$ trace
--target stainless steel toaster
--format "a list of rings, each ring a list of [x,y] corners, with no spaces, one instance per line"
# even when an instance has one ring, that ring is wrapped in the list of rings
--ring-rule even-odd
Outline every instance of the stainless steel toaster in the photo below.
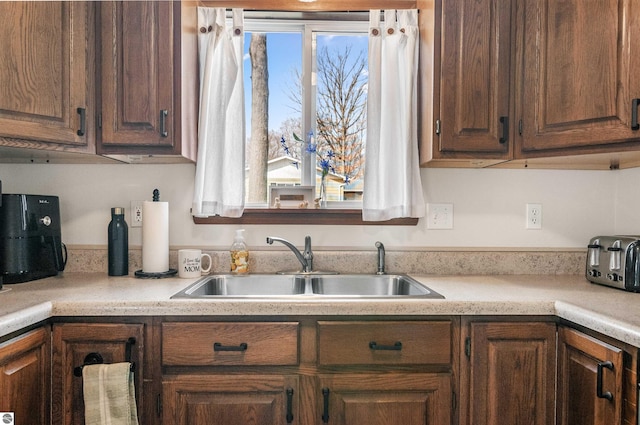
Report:
[[[586,266],[586,278],[592,282],[634,292],[640,292],[640,236],[598,236],[590,239],[588,246]]]

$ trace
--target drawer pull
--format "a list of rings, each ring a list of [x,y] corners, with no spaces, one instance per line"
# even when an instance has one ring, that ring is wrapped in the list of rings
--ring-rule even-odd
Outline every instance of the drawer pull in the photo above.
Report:
[[[288,424],[293,422],[294,417],[293,414],[293,410],[292,406],[293,402],[293,398],[294,390],[291,388],[287,388],[286,393],[287,397],[286,416],[286,421]]]
[[[614,369],[613,363],[610,361],[603,362],[599,362],[597,365],[597,376],[596,389],[597,397],[606,399],[612,402],[613,398],[612,392],[607,391],[603,393],[603,368],[606,368],[612,370]]]
[[[369,343],[369,347],[371,350],[390,351],[398,351],[402,350],[402,344],[399,340],[393,345],[378,345],[376,341],[372,341]]]
[[[168,114],[168,110],[161,110],[160,113],[160,127],[159,131],[161,136],[164,137],[168,137],[168,132],[166,126],[166,121]]]
[[[238,351],[242,352],[247,351],[248,347],[247,343],[242,343],[237,346],[225,346],[220,343],[216,342],[215,342],[213,346],[214,351]]]
[[[322,389],[323,401],[323,409],[322,420],[325,424],[329,422],[329,396],[330,392],[329,388],[324,388]]]
[[[508,116],[503,116],[499,118],[499,122],[502,124],[503,130],[502,137],[499,138],[499,143],[504,144],[508,142],[509,130],[509,120]]]
[[[84,136],[86,132],[86,110],[87,109],[78,107],[77,112],[80,116],[80,127],[77,131],[77,135],[80,136]]]

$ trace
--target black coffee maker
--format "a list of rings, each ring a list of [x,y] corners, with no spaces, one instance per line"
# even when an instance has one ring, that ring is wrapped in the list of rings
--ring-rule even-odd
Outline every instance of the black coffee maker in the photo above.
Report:
[[[59,205],[59,200],[57,196],[48,196],[17,194],[2,194],[0,208],[0,274],[3,278],[5,284],[25,282],[56,275],[65,269],[67,255],[65,246],[61,241],[61,235]]]

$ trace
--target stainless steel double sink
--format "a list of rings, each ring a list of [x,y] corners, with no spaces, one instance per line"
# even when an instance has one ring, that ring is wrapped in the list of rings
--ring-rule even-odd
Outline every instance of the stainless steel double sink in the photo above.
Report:
[[[313,274],[274,275],[270,274],[226,275],[215,275],[203,277],[191,285],[170,298],[215,299],[230,297],[249,298],[278,297],[314,297],[367,298],[413,298],[440,299],[444,297],[411,277],[403,274],[370,275],[366,274]]]

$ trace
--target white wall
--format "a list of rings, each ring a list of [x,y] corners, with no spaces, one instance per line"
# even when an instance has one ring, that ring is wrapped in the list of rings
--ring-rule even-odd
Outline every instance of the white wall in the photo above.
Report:
[[[640,233],[637,217],[640,206],[636,181],[640,181],[640,169],[611,171],[502,170],[489,169],[422,169],[423,185],[427,202],[446,202],[454,204],[454,230],[428,230],[422,219],[416,227],[376,226],[324,226],[302,225],[280,226],[246,226],[247,241],[251,247],[264,247],[267,234],[285,237],[300,246],[305,235],[312,235],[314,247],[351,247],[372,249],[374,242],[381,239],[388,248],[470,247],[527,248],[583,248],[592,236],[599,234]],[[210,225],[194,225],[189,212],[193,187],[194,165],[118,165],[0,164],[0,177],[4,193],[23,193],[56,195],[60,197],[63,240],[69,245],[106,245],[106,232],[112,206],[123,206],[129,211],[130,200],[150,200],[154,187],[160,190],[162,200],[170,202],[170,242],[173,247],[190,246],[225,248],[231,244],[236,226]],[[525,203],[541,203],[543,207],[543,230],[525,230]],[[128,217],[131,246],[139,246],[141,242],[141,228],[132,228]]]

